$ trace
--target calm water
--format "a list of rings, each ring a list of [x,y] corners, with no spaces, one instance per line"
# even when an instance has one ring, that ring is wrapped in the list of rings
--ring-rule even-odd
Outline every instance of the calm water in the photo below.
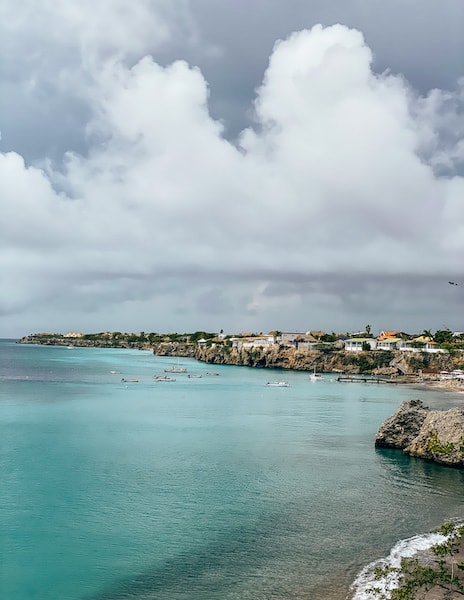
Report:
[[[324,382],[310,382],[308,374],[208,365],[182,358],[180,364],[203,378],[190,379],[184,374],[176,374],[174,383],[156,383],[152,378],[173,362],[142,351],[25,346],[3,341],[0,346],[0,592],[5,600],[210,600],[285,599],[344,600],[350,592],[350,585],[364,565],[387,554],[397,541],[431,529],[448,518],[464,516],[463,473],[404,457],[399,452],[374,450],[374,436],[381,422],[393,413],[402,400],[419,397],[435,408],[464,402],[464,396],[382,385],[343,384],[326,375]],[[265,387],[267,381],[286,378],[289,388]],[[139,378],[139,383],[121,383],[121,378]],[[220,376],[205,376],[209,370]]]

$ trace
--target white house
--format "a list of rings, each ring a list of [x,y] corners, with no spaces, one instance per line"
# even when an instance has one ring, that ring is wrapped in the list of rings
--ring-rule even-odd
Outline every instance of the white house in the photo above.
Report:
[[[387,350],[389,351],[399,349],[401,344],[403,340],[397,337],[390,338],[386,338],[377,340],[376,350]]]
[[[263,335],[259,336],[236,338],[231,338],[232,347],[239,350],[242,348],[246,349],[253,348],[257,348],[262,347],[266,349],[270,349],[274,343],[274,335]]]
[[[439,348],[436,343],[428,337],[424,336],[420,336],[411,340],[402,340],[398,345],[398,349],[402,351],[415,352],[441,353],[445,351]]]
[[[363,344],[366,343],[369,345],[371,350],[375,349],[377,344],[376,340],[372,338],[352,338],[344,341],[345,347],[345,351],[352,352],[359,352],[363,350]]]

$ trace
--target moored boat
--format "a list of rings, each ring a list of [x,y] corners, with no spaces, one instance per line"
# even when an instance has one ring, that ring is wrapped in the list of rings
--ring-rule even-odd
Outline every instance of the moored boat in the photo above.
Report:
[[[316,372],[316,369],[314,369],[314,371],[310,376],[310,380],[313,381],[319,381],[323,379],[322,375],[321,374]]]
[[[175,378],[170,377],[165,375],[157,375],[152,378],[157,382],[171,382],[176,381]]]

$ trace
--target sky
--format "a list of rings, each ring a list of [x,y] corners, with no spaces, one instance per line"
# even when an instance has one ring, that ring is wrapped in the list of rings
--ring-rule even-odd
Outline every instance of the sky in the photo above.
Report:
[[[0,337],[18,337],[36,332],[164,332],[223,331],[227,333],[322,330],[340,332],[360,331],[369,323],[372,333],[397,329],[411,333],[441,329],[464,331],[464,3],[460,0],[254,0],[79,0],[3,0],[0,9],[0,326]]]

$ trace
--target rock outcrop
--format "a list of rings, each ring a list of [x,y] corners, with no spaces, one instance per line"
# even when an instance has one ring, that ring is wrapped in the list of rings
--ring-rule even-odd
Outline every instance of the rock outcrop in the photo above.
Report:
[[[400,448],[404,453],[448,466],[459,468],[464,468],[464,408],[456,407],[445,411],[431,410],[418,399],[402,403],[394,415],[385,421],[380,427],[375,440],[375,446],[379,448]]]

